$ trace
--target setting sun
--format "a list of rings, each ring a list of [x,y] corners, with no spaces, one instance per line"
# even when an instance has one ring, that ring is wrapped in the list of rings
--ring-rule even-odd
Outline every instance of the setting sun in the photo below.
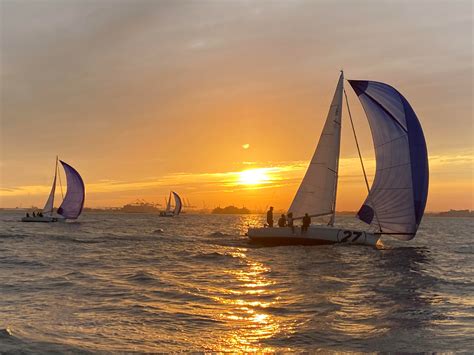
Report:
[[[253,169],[245,170],[239,173],[239,183],[243,185],[256,185],[264,183],[269,181],[271,179],[270,178],[266,172],[266,169],[262,168],[260,169]]]

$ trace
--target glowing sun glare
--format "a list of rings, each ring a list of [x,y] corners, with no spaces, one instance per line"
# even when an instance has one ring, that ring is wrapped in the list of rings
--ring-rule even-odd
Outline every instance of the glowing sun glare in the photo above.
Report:
[[[270,180],[269,176],[266,173],[264,169],[248,169],[250,170],[245,170],[239,173],[239,183],[245,185],[254,185],[261,184],[265,182]]]

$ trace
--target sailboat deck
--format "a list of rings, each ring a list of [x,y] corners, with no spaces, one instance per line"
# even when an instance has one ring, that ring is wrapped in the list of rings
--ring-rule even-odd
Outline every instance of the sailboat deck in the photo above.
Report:
[[[379,237],[365,231],[341,229],[329,226],[311,225],[307,231],[302,231],[300,227],[279,227],[249,228],[248,235],[251,241],[256,243],[272,245],[319,245],[339,243],[356,244],[375,246],[379,239]]]

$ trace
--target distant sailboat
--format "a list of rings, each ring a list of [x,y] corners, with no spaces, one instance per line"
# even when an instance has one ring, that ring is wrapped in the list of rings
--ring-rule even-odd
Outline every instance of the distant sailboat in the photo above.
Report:
[[[357,214],[358,218],[371,226],[371,231],[334,228],[335,217],[341,130],[342,105],[344,90],[343,85],[344,79],[342,71],[317,148],[288,212],[293,213],[294,219],[301,219],[306,212],[311,217],[327,217],[327,225],[313,225],[305,232],[301,232],[300,228],[249,228],[248,235],[252,241],[275,244],[315,244],[348,243],[376,245],[381,235],[391,235],[403,240],[411,240],[415,235],[423,215],[428,193],[428,162],[426,144],[422,129],[417,117],[407,100],[394,88],[386,84],[373,81],[349,80],[350,84],[358,96],[366,113],[370,126],[376,154],[376,173],[370,190],[361,157],[359,152],[366,182],[369,191],[368,196]],[[349,118],[350,111],[346,96]],[[354,135],[358,149],[357,137]]]
[[[171,217],[179,215],[181,213],[183,204],[182,205],[182,201],[180,197],[176,192],[172,191],[171,190],[169,197],[166,202],[166,207],[165,211],[160,212],[160,216],[163,217]],[[172,195],[174,199],[174,208],[171,203],[171,199]]]
[[[77,219],[82,211],[85,199],[85,188],[84,183],[79,173],[70,165],[56,158],[55,172],[51,191],[49,196],[42,211],[42,216],[28,216],[22,218],[22,222],[52,222],[63,221],[67,219]],[[60,206],[57,210],[57,217],[53,213],[57,178],[59,173],[58,161],[63,167],[66,174],[67,184],[67,191]]]

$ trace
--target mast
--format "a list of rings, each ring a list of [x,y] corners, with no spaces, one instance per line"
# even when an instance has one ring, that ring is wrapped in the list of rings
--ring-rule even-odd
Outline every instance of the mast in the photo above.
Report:
[[[334,192],[333,203],[332,214],[328,224],[329,226],[333,226],[335,221],[336,207],[337,188],[338,182],[339,158],[340,160],[340,142],[339,140],[338,150],[336,160],[335,178],[334,187]],[[341,70],[341,76],[340,76],[342,80],[341,85],[341,89],[345,94],[344,85],[344,73],[342,69]],[[339,124],[339,133],[342,127],[342,121],[341,119],[338,123],[335,119],[334,123]],[[340,108],[339,117],[342,117],[342,96],[341,98],[341,104]]]

